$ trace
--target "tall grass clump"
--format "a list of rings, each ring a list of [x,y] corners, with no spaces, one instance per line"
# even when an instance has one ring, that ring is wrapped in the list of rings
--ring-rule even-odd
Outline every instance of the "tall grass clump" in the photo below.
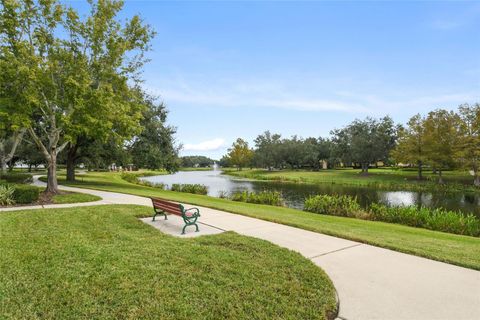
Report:
[[[464,214],[460,212],[446,210],[441,208],[431,209],[432,208],[411,206],[403,207],[399,206],[389,207],[382,204],[372,203],[368,209],[363,209],[358,203],[355,198],[349,196],[329,195],[316,195],[305,200],[304,210],[315,213],[356,218],[367,220],[372,220],[405,225],[456,234],[480,237],[480,219],[472,214]]]
[[[374,203],[370,205],[369,210],[372,220],[396,223],[410,226],[463,235],[476,236],[480,236],[480,220],[474,214],[464,214],[460,212],[446,210],[440,208],[432,209],[424,207],[419,208],[414,206],[404,207],[388,207],[384,205]]]
[[[138,184],[140,180],[138,174],[135,174],[123,172],[121,175],[121,178],[126,181],[131,183]]]
[[[310,212],[331,215],[349,217],[354,217],[361,218],[366,214],[357,201],[354,197],[343,195],[315,195],[317,196],[312,196],[306,199],[304,205],[304,210]]]
[[[283,206],[284,202],[283,198],[280,192],[274,191],[248,192],[250,191],[239,191],[231,194],[230,200],[235,201],[251,203],[262,204],[277,206]]]
[[[151,188],[165,189],[166,185],[163,183],[152,182],[147,180],[138,179],[137,185],[138,184],[144,186],[153,187]]]
[[[204,185],[198,184],[172,184],[171,189],[171,191],[183,192],[188,193],[206,195],[208,192],[208,187]]]
[[[15,191],[14,187],[9,185],[5,185],[0,185],[0,205],[5,206],[11,205],[15,204],[14,196],[13,195]]]
[[[228,199],[229,197],[229,193],[227,191],[223,190],[222,190],[218,192],[218,197],[222,199]]]
[[[152,176],[156,173],[127,173],[125,172],[121,174],[121,178],[126,181],[131,183],[155,188],[164,189],[167,187],[164,183],[157,183],[145,180],[140,179],[140,177],[148,176]]]

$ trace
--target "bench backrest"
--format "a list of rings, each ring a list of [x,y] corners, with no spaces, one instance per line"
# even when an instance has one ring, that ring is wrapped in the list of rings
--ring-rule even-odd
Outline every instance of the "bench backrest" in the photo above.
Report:
[[[154,208],[159,209],[163,211],[168,213],[182,216],[183,214],[182,206],[178,204],[167,201],[162,199],[156,198],[151,198],[152,202]]]

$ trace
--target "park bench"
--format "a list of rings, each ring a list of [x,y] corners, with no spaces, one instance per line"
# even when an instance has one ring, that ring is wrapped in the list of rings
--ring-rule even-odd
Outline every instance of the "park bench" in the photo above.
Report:
[[[182,234],[185,234],[186,227],[195,225],[196,229],[196,232],[198,232],[199,228],[196,222],[199,216],[200,218],[199,208],[193,208],[185,209],[183,205],[176,203],[157,198],[151,197],[152,202],[154,210],[154,214],[152,220],[154,222],[157,215],[163,215],[167,221],[167,214],[173,214],[182,217],[185,223],[185,225],[182,230]]]

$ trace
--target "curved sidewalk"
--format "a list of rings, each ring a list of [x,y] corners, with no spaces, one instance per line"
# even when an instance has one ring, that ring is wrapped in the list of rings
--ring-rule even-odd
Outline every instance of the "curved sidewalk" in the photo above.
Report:
[[[234,231],[240,234],[259,238],[298,252],[323,269],[331,278],[339,294],[340,304],[339,318],[351,320],[358,319],[409,319],[480,319],[480,272],[360,243],[248,217],[203,207],[199,207],[202,214],[201,223],[226,231]],[[152,202],[147,198],[125,194],[61,186],[61,190],[87,193],[103,197],[101,201],[79,204],[47,205],[43,207],[53,208],[105,204],[133,204],[150,206]],[[14,210],[35,209],[43,206],[10,208]],[[44,184],[35,177],[35,185]]]

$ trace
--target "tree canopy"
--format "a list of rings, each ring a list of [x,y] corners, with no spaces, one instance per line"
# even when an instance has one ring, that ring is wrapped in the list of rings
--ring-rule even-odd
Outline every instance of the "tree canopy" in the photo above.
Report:
[[[228,156],[230,164],[236,166],[240,171],[244,167],[250,164],[253,157],[253,151],[249,148],[248,144],[244,139],[238,138],[232,145],[228,152]]]
[[[419,114],[418,114],[409,119],[406,127],[399,130],[398,135],[398,141],[397,145],[392,152],[392,157],[398,162],[402,162],[407,164],[412,163],[416,164],[418,168],[418,179],[422,179],[422,169],[427,160],[426,149],[427,145],[426,144],[425,135],[426,133],[424,123],[425,119]]]
[[[341,129],[332,130],[332,141],[335,145],[334,152],[337,157],[344,163],[356,163],[360,164],[363,173],[367,173],[369,165],[380,161],[387,162],[391,149],[395,146],[398,128],[390,117],[385,117],[380,119],[367,118],[364,120],[356,120],[345,127]]]
[[[2,65],[13,65],[19,72],[15,73],[10,68],[6,79],[2,79],[2,87],[20,73],[20,82],[12,81],[12,88],[1,89],[11,97],[16,93],[22,103],[9,104],[14,118],[24,116],[23,125],[45,158],[49,174],[47,191],[55,193],[58,189],[56,175],[57,156],[67,147],[72,148],[82,139],[92,138],[102,140],[112,139],[120,143],[141,131],[140,122],[145,105],[139,92],[140,71],[146,61],[145,54],[153,34],[149,26],[144,24],[137,15],[122,23],[117,16],[123,5],[122,1],[104,0],[90,3],[90,14],[82,20],[74,9],[56,1],[2,0],[2,9],[0,13],[0,40]]]

